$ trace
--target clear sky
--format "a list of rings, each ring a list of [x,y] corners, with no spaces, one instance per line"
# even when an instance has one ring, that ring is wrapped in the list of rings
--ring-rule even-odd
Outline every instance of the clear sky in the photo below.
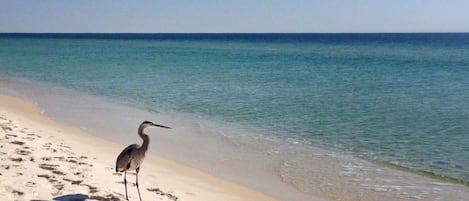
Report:
[[[172,33],[187,32],[191,33],[243,32],[392,32],[469,32],[469,0],[158,0],[143,0],[139,1],[117,0],[0,0],[0,32],[84,32],[88,33],[117,32]]]

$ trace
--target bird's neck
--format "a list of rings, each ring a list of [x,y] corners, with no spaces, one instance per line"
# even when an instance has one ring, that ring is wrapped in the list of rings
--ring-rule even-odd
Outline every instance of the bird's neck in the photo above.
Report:
[[[138,133],[140,137],[141,139],[142,137],[143,142],[141,146],[142,151],[143,150],[147,150],[148,149],[149,141],[149,136],[144,133],[143,132],[144,128],[139,128]]]

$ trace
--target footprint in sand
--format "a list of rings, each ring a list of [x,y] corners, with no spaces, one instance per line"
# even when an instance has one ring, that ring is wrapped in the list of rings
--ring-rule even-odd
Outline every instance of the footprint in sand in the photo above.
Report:
[[[57,175],[66,175],[66,173],[62,172],[63,171],[57,170],[56,166],[57,167],[60,165],[44,164],[40,164],[39,167],[46,170],[50,170],[53,173]]]
[[[31,152],[26,150],[18,149],[15,150],[17,154],[22,155],[27,155],[31,154]]]
[[[120,201],[121,199],[111,194],[109,194],[105,196],[99,196],[95,195],[90,197],[90,199],[94,200],[103,201],[113,200],[114,201]]]
[[[21,145],[26,144],[24,142],[20,141],[12,141],[14,142],[10,142],[10,144]]]
[[[81,172],[76,172],[72,175],[79,176],[81,175],[82,178],[85,178],[85,174],[84,176]]]
[[[64,184],[63,183],[59,183],[53,186],[55,187],[55,188],[60,191],[61,190],[64,188]]]
[[[37,175],[37,177],[44,178],[48,180],[50,184],[51,183],[57,190],[57,192],[53,194],[59,194],[62,189],[63,189],[65,185],[61,182],[56,179],[55,176],[51,175],[43,174],[39,174],[41,175]]]
[[[89,193],[94,193],[98,192],[97,189],[97,187],[92,186],[88,184],[81,184],[79,185],[88,187],[89,191]]]
[[[54,159],[56,159],[60,161],[64,161],[65,159],[65,158],[61,156],[59,157],[54,157]]]
[[[68,159],[67,162],[68,162],[76,164],[78,163],[76,160],[72,159]]]
[[[52,143],[49,142],[45,144],[41,147],[48,149],[46,150],[50,149],[50,148],[52,144]]]
[[[167,193],[163,191],[158,188],[147,188],[148,191],[153,192],[154,192],[158,195],[166,197],[171,200],[176,201],[180,200],[179,199],[178,197],[170,193]]]
[[[2,127],[0,127],[4,130],[2,131],[8,132],[14,130],[10,127],[2,125]]]
[[[12,193],[20,196],[24,195],[24,192],[23,192],[17,190],[13,190]]]
[[[20,158],[9,158],[11,161],[16,162],[22,162],[23,160],[23,159],[19,157]]]
[[[24,137],[21,139],[25,139],[31,141],[35,140],[35,138],[31,137]]]
[[[84,181],[82,180],[74,180],[67,178],[63,178],[63,180],[69,182],[73,185],[79,185]]]
[[[37,175],[37,177],[44,178],[48,179],[48,181],[50,177],[51,179],[51,176],[44,174],[39,174],[41,175]]]
[[[66,148],[66,149],[70,149],[70,147],[65,145],[62,143],[60,143],[59,147]]]
[[[16,135],[10,134],[6,134],[4,138],[4,139],[8,139],[7,140],[11,138],[9,137],[15,138],[18,136]]]
[[[39,167],[46,170],[52,170],[50,171],[57,169],[54,167],[58,167],[59,165],[46,164],[44,163],[42,164],[40,164]]]
[[[28,181],[26,185],[26,186],[31,187],[35,186],[37,184],[34,182]]]
[[[63,171],[53,170],[52,173],[59,175],[66,175],[66,173],[61,172]]]
[[[42,157],[41,159],[45,161],[50,161],[52,159],[49,157]]]
[[[27,136],[33,137],[42,138],[42,136],[31,133],[30,133],[26,135],[29,135]]]

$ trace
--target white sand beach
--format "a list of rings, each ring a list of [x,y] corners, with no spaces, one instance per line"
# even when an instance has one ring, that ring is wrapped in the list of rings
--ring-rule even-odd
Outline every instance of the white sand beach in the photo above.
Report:
[[[125,194],[123,182],[123,175],[116,173],[114,169],[116,157],[125,146],[101,139],[78,129],[61,124],[41,114],[37,107],[18,98],[0,95],[0,157],[1,161],[0,170],[0,200],[125,200]],[[185,200],[195,201],[222,200],[227,201],[246,200],[267,201],[276,199],[237,184],[231,183],[163,158],[148,154],[139,173],[139,183],[142,196],[142,200],[161,200],[176,201]],[[129,200],[138,200],[138,194],[134,184],[135,180],[135,174],[128,174],[127,178],[129,182],[128,186]]]

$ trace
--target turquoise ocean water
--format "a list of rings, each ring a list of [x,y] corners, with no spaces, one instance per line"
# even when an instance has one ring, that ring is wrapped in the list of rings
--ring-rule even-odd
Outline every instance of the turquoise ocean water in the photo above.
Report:
[[[469,180],[469,34],[0,34],[0,74],[9,75],[52,84],[118,100],[152,112],[175,112],[193,115],[199,118],[218,121],[248,129],[263,136],[275,136],[281,139],[300,142],[309,146],[318,146],[366,159],[468,184]]]

